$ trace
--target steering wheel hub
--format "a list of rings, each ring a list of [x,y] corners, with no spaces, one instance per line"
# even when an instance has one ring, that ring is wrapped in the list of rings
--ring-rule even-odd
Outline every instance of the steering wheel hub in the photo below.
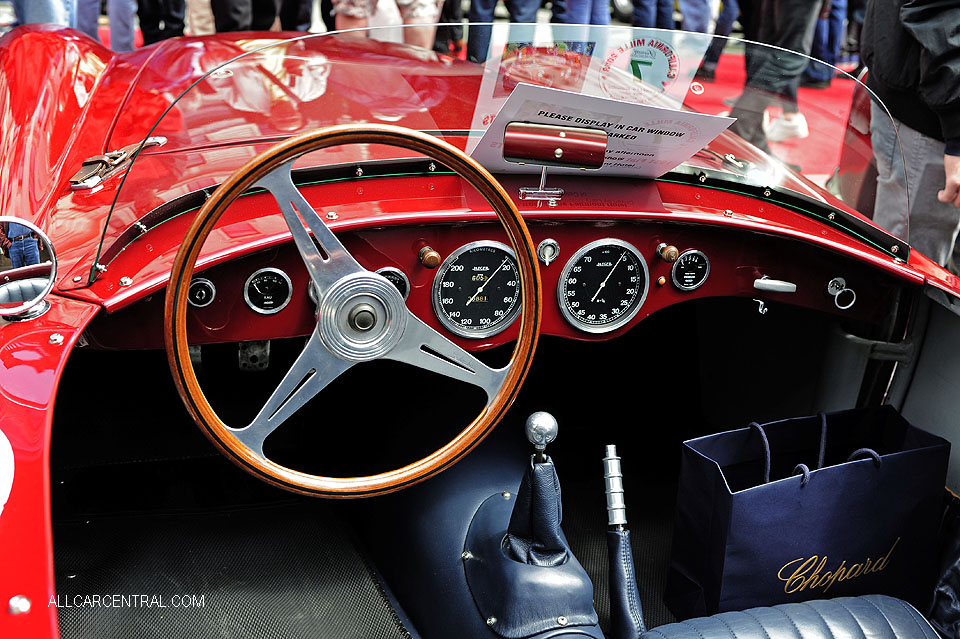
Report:
[[[399,292],[387,279],[372,273],[354,273],[335,282],[320,302],[318,328],[321,338],[328,349],[339,358],[353,362],[369,361],[381,357],[394,348],[402,336],[406,323],[405,304]]]

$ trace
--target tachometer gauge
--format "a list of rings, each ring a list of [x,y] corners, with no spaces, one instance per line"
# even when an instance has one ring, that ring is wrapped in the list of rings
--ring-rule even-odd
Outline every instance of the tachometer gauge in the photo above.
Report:
[[[636,315],[647,295],[649,274],[646,263],[636,248],[624,241],[616,239],[601,239],[585,245],[572,256],[563,269],[558,286],[558,301],[564,317],[576,328],[591,333],[605,333],[621,327]]]
[[[281,270],[274,268],[263,268],[253,273],[247,280],[244,287],[244,298],[248,306],[254,311],[261,314],[274,314],[285,308],[292,298],[292,285],[289,276]]]
[[[674,285],[682,291],[691,291],[696,289],[706,281],[710,271],[710,265],[707,256],[699,250],[688,250],[681,254],[671,268],[671,278]]]
[[[506,245],[493,241],[480,241],[467,244],[454,251],[440,265],[433,284],[433,307],[441,323],[453,333],[467,338],[485,338],[499,333],[512,324],[520,312],[520,283],[513,251]]]

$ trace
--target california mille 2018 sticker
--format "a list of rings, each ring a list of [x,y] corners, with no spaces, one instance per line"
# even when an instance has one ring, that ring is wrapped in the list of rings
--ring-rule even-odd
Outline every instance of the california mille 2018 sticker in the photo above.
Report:
[[[600,70],[600,86],[605,95],[614,99],[635,102],[665,92],[676,82],[679,72],[679,59],[671,45],[663,40],[652,38],[638,38],[619,46],[608,54]]]

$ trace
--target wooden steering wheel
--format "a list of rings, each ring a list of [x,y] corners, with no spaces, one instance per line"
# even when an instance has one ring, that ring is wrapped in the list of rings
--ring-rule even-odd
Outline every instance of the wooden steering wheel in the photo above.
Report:
[[[205,203],[183,239],[173,265],[165,300],[164,334],[169,364],[181,397],[196,423],[221,451],[251,474],[291,491],[326,497],[363,497],[392,492],[426,479],[455,463],[480,442],[501,419],[513,401],[529,369],[539,335],[542,296],[536,250],[526,226],[510,197],[491,174],[460,150],[432,136],[402,127],[370,124],[353,124],[332,127],[294,137],[255,157],[225,180]],[[400,293],[388,280],[358,264],[294,185],[291,171],[294,160],[307,153],[337,145],[358,143],[390,145],[418,152],[442,163],[476,188],[493,208],[506,231],[517,258],[523,308],[519,336],[508,366],[498,370],[487,366],[409,312]],[[276,200],[319,297],[317,324],[300,355],[252,422],[244,427],[230,427],[220,419],[201,390],[189,357],[186,324],[188,287],[203,243],[231,202],[254,187],[265,188]],[[380,358],[402,361],[482,388],[488,400],[480,414],[450,442],[422,459],[398,469],[369,476],[327,477],[296,471],[265,458],[262,443],[277,427],[342,373],[358,363]]]

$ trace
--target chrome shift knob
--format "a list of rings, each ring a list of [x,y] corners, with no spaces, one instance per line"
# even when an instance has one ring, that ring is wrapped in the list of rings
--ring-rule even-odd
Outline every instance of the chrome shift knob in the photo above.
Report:
[[[527,438],[539,453],[543,452],[548,444],[554,441],[558,433],[558,425],[557,421],[552,414],[544,411],[538,411],[530,415],[526,421],[525,428],[525,433]]]

